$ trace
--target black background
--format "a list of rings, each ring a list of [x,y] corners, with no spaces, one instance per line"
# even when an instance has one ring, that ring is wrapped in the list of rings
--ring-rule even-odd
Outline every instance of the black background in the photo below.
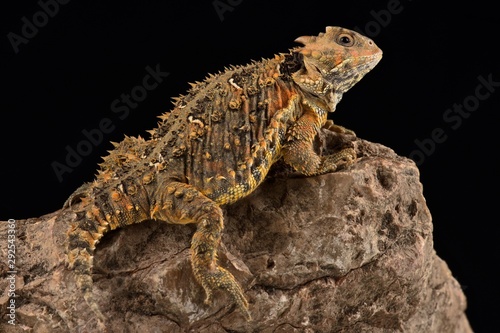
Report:
[[[492,272],[498,264],[498,163],[495,154],[499,147],[495,132],[498,118],[500,87],[476,105],[468,106],[473,109],[460,123],[442,118],[454,104],[473,103],[480,77],[500,82],[497,45],[499,32],[497,10],[484,1],[442,3],[420,0],[348,1],[266,1],[232,0],[193,2],[142,1],[114,5],[101,1],[72,1],[60,6],[57,12],[15,51],[8,33],[22,35],[23,16],[31,22],[41,8],[37,1],[21,1],[16,4],[2,5],[1,16],[1,153],[1,187],[0,220],[35,217],[58,210],[69,194],[85,181],[93,180],[97,164],[111,147],[110,141],[120,141],[124,134],[148,136],[145,130],[155,127],[158,115],[171,109],[170,97],[185,93],[189,82],[202,79],[210,72],[215,73],[230,64],[242,64],[288,50],[295,45],[294,38],[303,35],[315,35],[329,25],[357,28],[372,37],[385,53],[377,67],[345,95],[334,116],[336,122],[356,131],[358,136],[393,148],[398,154],[418,160],[427,203],[433,216],[435,249],[438,255],[446,261],[465,292],[468,300],[467,314],[474,332],[491,332],[498,315],[498,276]],[[86,138],[81,131],[96,129],[103,118],[109,118],[114,127],[70,173],[64,173],[60,182],[52,166],[54,160],[64,164],[68,146],[74,149]],[[112,102],[141,84],[147,67],[157,67],[170,75],[123,119],[111,109]],[[447,140],[431,144],[432,132],[441,129]],[[421,153],[416,140],[426,143],[427,154]],[[213,3],[226,3],[229,8],[216,10]]]

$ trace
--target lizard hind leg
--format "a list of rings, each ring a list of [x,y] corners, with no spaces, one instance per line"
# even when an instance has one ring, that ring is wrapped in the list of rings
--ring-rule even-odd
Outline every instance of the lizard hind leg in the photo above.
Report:
[[[217,264],[217,250],[219,246],[223,229],[223,213],[218,204],[204,195],[192,186],[184,183],[172,182],[160,196],[161,198],[152,209],[152,218],[178,224],[197,223],[197,229],[192,238],[191,247],[191,265],[195,278],[202,286],[206,293],[205,303],[210,303],[213,291],[221,289],[230,296],[234,303],[246,318],[250,320],[247,301],[240,286],[231,273]]]

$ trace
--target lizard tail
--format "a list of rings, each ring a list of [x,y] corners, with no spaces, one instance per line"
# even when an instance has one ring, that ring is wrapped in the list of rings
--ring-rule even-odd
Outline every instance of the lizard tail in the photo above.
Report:
[[[93,289],[92,271],[94,254],[96,246],[104,235],[111,230],[127,225],[140,222],[149,218],[149,203],[146,190],[134,183],[121,184],[115,189],[106,191],[96,188],[91,184],[83,184],[67,201],[64,208],[68,208],[78,203],[75,220],[70,227],[68,232],[67,253],[68,268],[74,271],[76,283],[81,291],[86,302],[93,311],[100,323],[104,323],[104,318],[97,304],[97,300],[94,296]]]
[[[98,211],[92,209],[85,212],[82,217],[82,212],[77,213],[77,216],[80,215],[76,223],[72,225],[68,233],[67,256],[68,268],[73,270],[76,275],[76,281],[77,285],[82,292],[84,298],[97,317],[100,322],[104,321],[104,317],[100,311],[92,292],[93,288],[92,272],[94,251],[96,245],[99,241],[110,229],[106,221],[99,216],[94,215]]]

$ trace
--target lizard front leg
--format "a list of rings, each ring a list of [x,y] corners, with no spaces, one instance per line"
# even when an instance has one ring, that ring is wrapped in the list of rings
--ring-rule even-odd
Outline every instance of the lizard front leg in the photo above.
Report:
[[[316,113],[308,112],[303,115],[288,131],[286,141],[282,150],[284,161],[298,171],[305,175],[312,176],[336,171],[340,162],[353,163],[356,158],[356,154],[353,148],[345,148],[334,154],[322,156],[319,156],[314,150],[313,145],[313,141],[321,125],[321,121]]]
[[[162,193],[158,194],[159,199],[153,205],[151,213],[152,218],[179,224],[197,223],[197,230],[192,237],[191,248],[191,264],[195,278],[203,287],[206,293],[205,303],[210,303],[213,290],[221,289],[227,293],[245,317],[250,320],[250,314],[248,310],[248,303],[239,284],[231,273],[217,264],[217,250],[219,246],[223,229],[223,214],[221,208],[213,201],[205,196],[191,185],[178,182],[171,182]]]

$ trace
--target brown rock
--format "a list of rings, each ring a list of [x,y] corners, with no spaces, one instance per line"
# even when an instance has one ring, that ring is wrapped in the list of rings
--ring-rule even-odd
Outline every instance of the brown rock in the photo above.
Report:
[[[433,251],[431,216],[424,200],[418,171],[413,162],[378,144],[358,140],[354,142],[360,157],[357,163],[341,171],[317,177],[281,177],[278,171],[249,197],[227,208],[225,232],[220,252],[220,263],[232,272],[246,291],[253,320],[247,323],[222,292],[215,295],[213,305],[204,305],[204,289],[194,281],[189,261],[189,246],[194,227],[163,224],[153,221],[131,226],[108,234],[98,247],[95,259],[94,290],[111,332],[366,332],[472,332],[465,315],[466,301],[463,292],[446,265]],[[7,247],[2,245],[0,268],[0,299],[0,332],[96,332],[96,320],[75,285],[73,273],[64,268],[64,244],[67,225],[76,216],[69,212],[56,212],[42,217],[16,221],[16,294],[15,325],[9,325]],[[7,223],[0,223],[1,244],[6,244]],[[338,139],[333,133],[326,133],[325,144]]]

